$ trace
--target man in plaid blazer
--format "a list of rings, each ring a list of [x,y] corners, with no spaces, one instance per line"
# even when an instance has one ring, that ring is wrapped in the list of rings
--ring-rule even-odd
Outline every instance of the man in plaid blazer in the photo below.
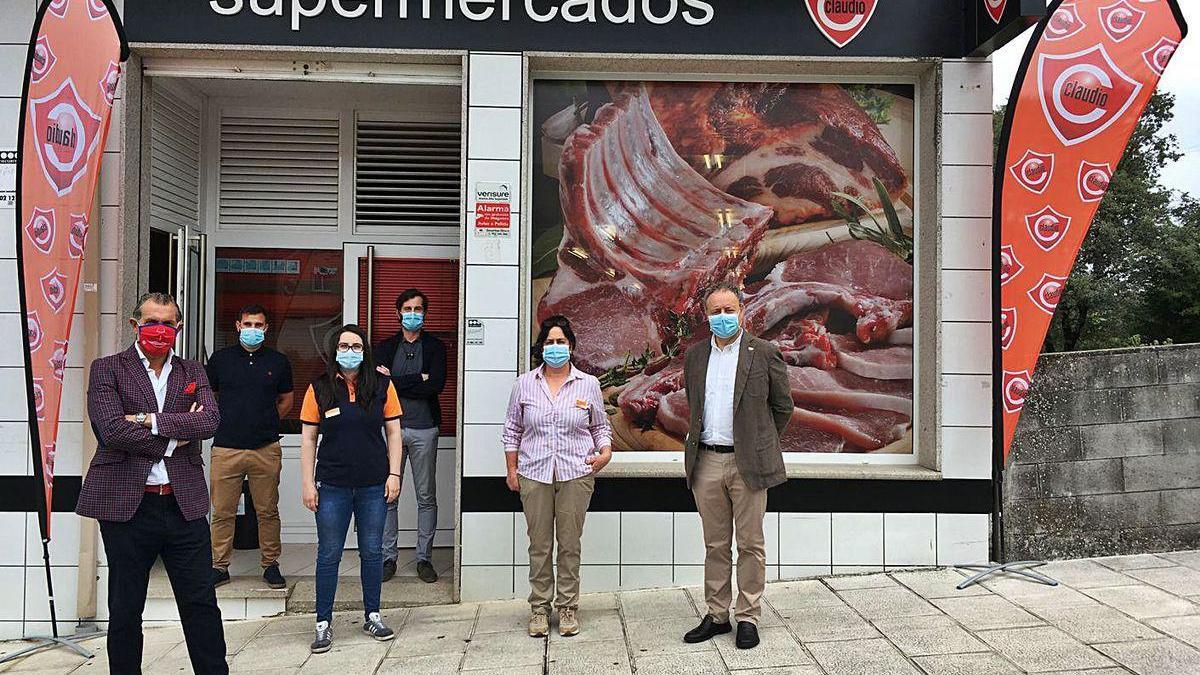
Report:
[[[219,422],[218,408],[202,365],[175,356],[172,346],[182,325],[178,306],[169,295],[153,293],[142,296],[130,322],[139,335],[136,343],[124,351],[92,362],[88,391],[88,414],[99,445],[86,475],[75,512],[98,520],[109,564],[109,628],[107,642],[111,673],[141,673],[142,621],[150,569],[160,556],[168,573],[179,611],[194,673],[228,673],[223,632],[211,576],[211,551],[208,522],[209,502],[201,454],[201,441],[213,437]]]

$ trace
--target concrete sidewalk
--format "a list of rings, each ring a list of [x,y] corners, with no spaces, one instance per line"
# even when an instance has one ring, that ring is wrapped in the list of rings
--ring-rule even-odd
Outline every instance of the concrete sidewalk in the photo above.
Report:
[[[357,612],[336,616],[334,650],[324,655],[309,655],[313,617],[297,616],[227,623],[226,634],[231,670],[267,673],[395,673],[439,675],[460,672],[476,675],[711,673],[829,675],[1060,673],[1113,675],[1121,673],[1193,675],[1200,672],[1200,551],[1056,562],[1041,569],[1063,583],[1054,589],[1008,576],[960,592],[954,588],[964,575],[950,568],[772,583],[768,586],[760,629],[762,644],[754,650],[736,650],[729,635],[698,645],[685,645],[680,636],[696,624],[704,603],[697,587],[586,595],[581,608],[582,634],[571,638],[531,639],[523,632],[529,609],[522,601],[483,603],[391,610],[384,616],[399,635],[393,642],[375,643],[360,632]],[[87,662],[62,650],[42,653],[1,668],[0,672],[86,673],[108,672],[102,639],[89,643],[98,656]],[[144,672],[157,674],[191,672],[179,627],[147,630]],[[0,653],[15,651],[21,642],[0,643]]]

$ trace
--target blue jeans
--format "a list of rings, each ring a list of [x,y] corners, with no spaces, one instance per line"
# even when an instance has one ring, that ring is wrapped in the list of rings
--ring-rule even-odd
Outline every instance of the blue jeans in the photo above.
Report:
[[[318,621],[331,621],[338,579],[338,573],[351,516],[355,518],[360,559],[360,573],[365,614],[379,611],[382,576],[382,537],[387,505],[384,485],[352,488],[320,483],[318,487],[318,508],[315,515],[318,539],[316,567],[316,608]]]

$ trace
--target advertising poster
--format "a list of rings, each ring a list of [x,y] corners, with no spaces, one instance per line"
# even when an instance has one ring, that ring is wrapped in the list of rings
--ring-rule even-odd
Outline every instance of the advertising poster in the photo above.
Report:
[[[535,84],[532,234],[532,337],[541,318],[561,313],[570,319],[578,340],[573,363],[601,379],[617,451],[681,451],[689,415],[682,374],[683,351],[698,341],[710,339],[702,303],[705,289],[725,280],[745,289],[744,328],[778,345],[788,365],[795,408],[782,448],[789,453],[912,453],[914,276],[913,271],[913,222],[914,88],[910,85],[708,82],[618,82],[539,80]]]

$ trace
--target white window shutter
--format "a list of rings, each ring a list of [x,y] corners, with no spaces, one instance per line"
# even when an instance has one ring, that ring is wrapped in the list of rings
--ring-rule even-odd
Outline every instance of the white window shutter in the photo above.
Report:
[[[417,227],[443,227],[457,230],[461,217],[461,124],[457,121],[399,121],[357,119],[355,126],[355,228],[360,231]]]
[[[220,127],[220,165],[219,222],[222,227],[338,227],[339,122],[336,116],[325,118],[248,117],[222,113]]]
[[[199,201],[200,123],[201,113],[198,106],[163,86],[155,86],[152,91],[150,117],[150,148],[149,199],[151,224],[161,229],[172,230],[185,226],[196,230],[200,225]]]

